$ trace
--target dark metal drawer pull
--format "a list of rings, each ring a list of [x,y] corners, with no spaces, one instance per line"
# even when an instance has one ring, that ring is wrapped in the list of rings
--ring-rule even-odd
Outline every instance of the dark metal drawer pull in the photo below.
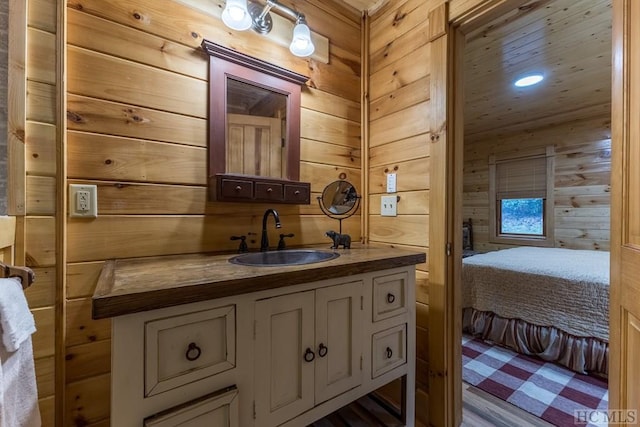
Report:
[[[387,347],[386,350],[386,355],[387,359],[389,359],[393,356],[393,352],[391,348],[389,347]]]
[[[328,352],[328,348],[322,343],[320,343],[318,351],[318,355],[321,357],[325,357],[326,356]]]
[[[185,355],[186,359],[190,361],[194,361],[198,359],[200,357],[201,353],[201,348],[196,345],[196,343],[192,342],[188,345],[188,348]]]
[[[315,358],[315,353],[309,348],[307,348],[304,355],[304,360],[307,362],[312,362]]]
[[[388,293],[387,296],[387,302],[390,304],[394,302],[396,298],[394,294],[390,293]]]

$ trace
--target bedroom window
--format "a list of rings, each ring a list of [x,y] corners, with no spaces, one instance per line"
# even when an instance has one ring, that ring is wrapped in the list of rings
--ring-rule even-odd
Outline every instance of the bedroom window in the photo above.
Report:
[[[553,246],[553,240],[553,146],[546,149],[540,149],[523,156],[514,157],[491,155],[490,160],[490,226],[491,242],[498,243],[544,246]]]

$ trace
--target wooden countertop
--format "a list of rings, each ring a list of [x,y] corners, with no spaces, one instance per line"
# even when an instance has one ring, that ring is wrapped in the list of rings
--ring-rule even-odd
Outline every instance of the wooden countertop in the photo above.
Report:
[[[426,259],[425,253],[413,252],[391,248],[355,246],[351,249],[338,249],[339,257],[331,260],[312,264],[281,267],[254,267],[231,264],[228,260],[236,254],[194,254],[111,260],[106,262],[100,275],[92,301],[92,316],[95,320],[183,304],[339,277],[423,263]]]

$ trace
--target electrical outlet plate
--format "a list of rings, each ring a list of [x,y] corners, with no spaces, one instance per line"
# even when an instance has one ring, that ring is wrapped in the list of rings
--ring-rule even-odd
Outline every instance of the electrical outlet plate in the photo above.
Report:
[[[393,195],[394,196],[381,196],[381,216],[390,216],[394,217],[397,216],[397,196]]]
[[[69,184],[68,205],[69,217],[82,218],[97,218],[97,185],[89,185]]]

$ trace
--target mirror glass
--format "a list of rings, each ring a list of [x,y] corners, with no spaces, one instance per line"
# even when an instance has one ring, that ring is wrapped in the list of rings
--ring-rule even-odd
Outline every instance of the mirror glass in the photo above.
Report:
[[[287,176],[286,171],[287,161],[286,150],[288,146],[286,139],[287,103],[287,95],[262,87],[231,78],[227,78],[226,115],[227,130],[226,135],[226,165],[225,169],[226,173],[283,178]]]
[[[355,187],[347,181],[341,180],[333,182],[325,187],[322,194],[322,203],[328,212],[339,215],[345,214],[351,211],[354,207],[358,198]]]

